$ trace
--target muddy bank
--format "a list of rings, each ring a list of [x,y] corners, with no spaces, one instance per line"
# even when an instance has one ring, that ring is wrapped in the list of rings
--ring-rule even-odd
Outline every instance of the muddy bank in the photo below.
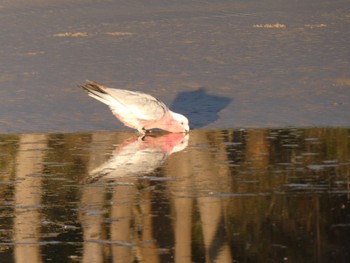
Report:
[[[95,80],[110,86],[148,92],[163,100],[174,109],[187,115],[195,128],[277,127],[296,126],[350,126],[350,66],[349,1],[296,1],[287,4],[283,1],[218,1],[214,4],[200,1],[174,1],[167,3],[157,0],[147,3],[140,1],[60,1],[60,3],[35,1],[11,1],[0,6],[1,39],[0,86],[0,133],[33,132],[63,132],[125,129],[110,113],[107,107],[87,97],[76,87],[87,79]]]

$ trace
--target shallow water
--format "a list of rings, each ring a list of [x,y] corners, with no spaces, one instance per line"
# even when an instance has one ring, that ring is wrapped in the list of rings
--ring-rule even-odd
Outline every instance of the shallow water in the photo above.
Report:
[[[15,134],[0,135],[0,262],[104,262],[307,262],[348,262],[350,258],[350,211],[349,207],[350,188],[350,129],[340,128],[320,128],[304,129],[292,128],[286,129],[207,130],[195,130],[185,137],[178,134],[155,134],[139,139],[134,132],[105,132],[69,134]]]

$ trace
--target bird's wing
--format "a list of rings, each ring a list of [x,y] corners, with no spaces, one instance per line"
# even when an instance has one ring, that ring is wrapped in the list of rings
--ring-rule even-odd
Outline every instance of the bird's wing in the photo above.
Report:
[[[108,88],[104,86],[92,81],[87,81],[90,83],[80,87],[89,92],[90,96],[106,104],[111,108],[112,112],[121,116],[126,117],[131,114],[138,119],[147,120],[157,120],[161,119],[168,109],[165,104],[152,96],[144,93],[131,91],[127,90],[117,89]]]
[[[136,118],[144,120],[157,120],[161,119],[167,110],[166,105],[152,96],[144,93],[139,92],[135,92],[127,90],[116,89],[106,88],[105,91],[130,111],[131,111]],[[111,104],[111,109],[117,111],[119,108],[114,108]]]

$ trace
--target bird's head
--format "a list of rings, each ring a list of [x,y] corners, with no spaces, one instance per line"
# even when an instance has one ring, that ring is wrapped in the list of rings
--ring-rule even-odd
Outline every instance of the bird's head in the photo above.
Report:
[[[175,123],[172,128],[171,132],[185,132],[185,133],[189,132],[190,128],[189,127],[189,122],[187,118],[184,115],[180,114],[170,111],[170,113],[172,116],[175,122]]]

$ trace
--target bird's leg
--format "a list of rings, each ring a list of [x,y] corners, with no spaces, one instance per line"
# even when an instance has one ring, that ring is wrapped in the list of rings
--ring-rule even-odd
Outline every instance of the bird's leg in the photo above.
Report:
[[[140,134],[138,138],[137,137],[138,142],[144,141],[144,140],[146,136],[146,134]]]
[[[140,134],[140,135],[144,135],[143,136],[146,134],[146,130],[142,128],[139,128],[138,131]]]

